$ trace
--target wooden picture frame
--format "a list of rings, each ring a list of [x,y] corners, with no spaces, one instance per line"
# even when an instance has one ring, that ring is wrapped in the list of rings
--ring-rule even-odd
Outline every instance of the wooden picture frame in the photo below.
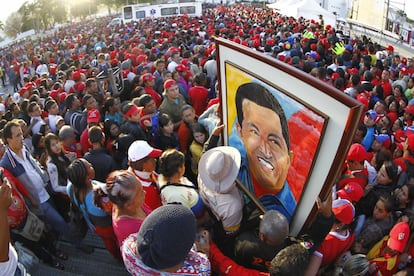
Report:
[[[297,235],[316,215],[315,199],[319,196],[323,199],[330,195],[329,192],[339,175],[354,134],[363,111],[363,106],[342,92],[294,67],[261,53],[227,40],[219,38],[216,41],[218,79],[220,90],[222,120],[226,126],[223,135],[223,143],[238,148],[246,161],[250,165],[256,156],[250,145],[246,153],[244,142],[249,143],[242,130],[247,131],[243,121],[238,121],[236,102],[236,94],[239,90],[252,86],[262,88],[270,93],[280,105],[285,115],[289,131],[289,139],[283,140],[290,140],[290,166],[286,175],[287,183],[296,202],[290,222],[291,235]],[[271,122],[267,126],[274,127],[274,113],[271,109],[267,109],[270,113],[263,115],[260,111],[262,106],[253,104],[254,108],[251,114],[260,115],[259,124]],[[261,181],[255,180],[251,184],[241,181],[258,198],[256,186]],[[269,166],[277,179],[278,162],[274,162],[274,166]],[[254,135],[260,135],[260,127],[254,126]],[[266,163],[263,158],[257,158],[258,162]],[[250,171],[255,172],[255,164]],[[253,178],[261,178],[261,174]],[[254,95],[251,101],[256,101]],[[243,109],[239,106],[239,112]]]

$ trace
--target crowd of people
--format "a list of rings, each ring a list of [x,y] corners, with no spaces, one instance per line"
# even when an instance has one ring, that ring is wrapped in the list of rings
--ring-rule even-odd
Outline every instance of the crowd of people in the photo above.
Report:
[[[69,25],[51,35],[34,40],[19,41],[0,51],[3,79],[11,85],[0,103],[1,126],[0,249],[0,275],[12,275],[18,263],[16,251],[9,241],[19,241],[45,263],[62,270],[68,255],[56,247],[56,240],[64,239],[86,254],[94,250],[81,242],[87,230],[94,231],[103,241],[107,250],[134,275],[312,275],[412,275],[414,248],[411,235],[414,205],[414,58],[398,56],[391,45],[384,48],[365,37],[352,38],[324,23],[322,18],[311,20],[283,16],[272,10],[237,4],[229,6],[205,6],[201,17],[148,18],[118,26],[107,26],[109,17]],[[215,46],[216,37],[228,39],[295,67],[334,87],[360,102],[365,109],[346,159],[342,173],[329,199],[316,201],[319,213],[299,237],[289,237],[289,217],[279,210],[267,210],[263,216],[258,210],[246,207],[246,196],[239,191],[235,184],[242,163],[239,151],[223,145],[220,101]]]

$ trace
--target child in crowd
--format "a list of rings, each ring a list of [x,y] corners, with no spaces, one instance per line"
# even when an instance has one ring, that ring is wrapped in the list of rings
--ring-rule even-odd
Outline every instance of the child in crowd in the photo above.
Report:
[[[367,218],[364,223],[361,233],[357,236],[356,240],[353,246],[353,251],[356,253],[366,254],[372,247],[386,235],[388,234],[394,223],[393,213],[394,209],[394,204],[392,196],[381,196],[376,203],[371,217]]]
[[[180,203],[192,210],[196,217],[201,217],[204,213],[204,205],[202,200],[198,193],[197,187],[184,176],[185,168],[185,155],[176,149],[169,149],[163,152],[159,160],[159,167],[160,173],[159,180],[161,200],[164,205],[171,203]]]
[[[156,171],[155,172],[158,157],[162,154],[161,150],[151,147],[146,141],[141,140],[133,142],[129,147],[128,152],[128,163],[129,165],[128,170],[136,176],[140,181],[146,194],[145,198],[145,202],[151,210],[154,210],[162,205],[160,196],[158,180],[158,175]]]

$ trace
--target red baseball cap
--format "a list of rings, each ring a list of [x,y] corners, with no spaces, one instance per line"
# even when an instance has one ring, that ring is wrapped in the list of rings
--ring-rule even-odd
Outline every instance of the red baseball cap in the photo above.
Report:
[[[409,226],[407,222],[400,222],[396,224],[393,227],[390,232],[389,237],[387,244],[387,246],[393,250],[397,251],[401,253],[403,252],[406,246],[410,234],[410,230]]]
[[[141,76],[141,80],[142,82],[146,81],[150,81],[156,78],[150,73],[147,73]]]
[[[167,80],[164,82],[164,89],[168,89],[172,87],[172,86],[176,86],[177,84],[175,80],[171,79]]]
[[[76,72],[73,72],[72,76],[74,81],[79,81],[81,78],[81,73],[78,71],[74,71]]]
[[[391,45],[389,45],[384,49],[390,51],[394,51],[394,47]]]
[[[359,70],[356,68],[350,68],[346,71],[350,74],[359,74]]]
[[[406,141],[407,137],[406,133],[401,129],[397,129],[399,130],[395,131],[394,136],[395,141],[399,143],[404,142]]]
[[[367,154],[366,150],[365,149],[362,145],[358,143],[353,143],[355,144],[352,144],[349,150],[347,155],[346,160],[350,160],[358,162],[362,162],[362,161],[366,160]]]
[[[99,110],[95,109],[92,109],[88,111],[87,116],[87,121],[88,125],[90,123],[99,123],[100,119],[100,115]]]
[[[188,68],[184,65],[182,64],[178,64],[175,69],[177,72],[184,72],[188,71]]]
[[[404,108],[405,113],[406,112],[412,115],[414,115],[414,105],[410,105]]]
[[[338,199],[333,201],[332,206],[332,211],[336,219],[341,222],[346,224],[350,224],[353,220],[355,215],[355,209],[353,205],[349,200],[343,199]]]
[[[55,100],[57,99],[59,94],[59,90],[53,90],[49,92],[49,96]]]
[[[344,188],[337,191],[337,195],[342,199],[345,199],[355,203],[359,201],[362,197],[364,193],[364,190],[359,183],[355,182],[348,182],[350,183],[346,184]]]

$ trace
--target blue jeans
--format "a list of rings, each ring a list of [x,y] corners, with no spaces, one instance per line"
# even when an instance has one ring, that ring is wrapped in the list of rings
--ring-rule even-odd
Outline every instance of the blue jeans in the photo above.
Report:
[[[50,198],[49,200],[45,202],[40,204],[41,208],[43,211],[46,223],[51,225],[53,229],[66,239],[69,240],[70,238],[70,228],[68,224],[66,223],[62,217],[53,206],[50,202]]]

